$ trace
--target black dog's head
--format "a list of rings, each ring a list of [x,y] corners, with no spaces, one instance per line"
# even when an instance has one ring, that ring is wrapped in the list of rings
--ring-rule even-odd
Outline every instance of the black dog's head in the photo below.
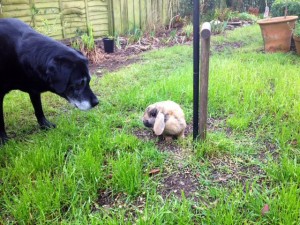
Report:
[[[47,79],[47,83],[50,85],[51,91],[57,94],[66,99],[72,104],[78,108],[82,110],[87,110],[97,105],[99,102],[97,98],[91,90],[89,84],[91,78],[88,69],[88,60],[80,53],[74,50],[70,50],[70,54],[60,56],[56,56],[49,61],[47,67],[46,75]]]

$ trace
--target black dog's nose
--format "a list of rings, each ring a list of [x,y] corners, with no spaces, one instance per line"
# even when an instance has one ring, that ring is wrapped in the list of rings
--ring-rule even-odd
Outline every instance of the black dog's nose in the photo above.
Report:
[[[98,101],[97,97],[93,97],[91,101],[91,106],[94,107],[99,104],[99,99]]]

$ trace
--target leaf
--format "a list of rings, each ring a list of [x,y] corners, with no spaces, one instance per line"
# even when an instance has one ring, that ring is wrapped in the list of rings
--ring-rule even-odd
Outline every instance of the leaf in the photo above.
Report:
[[[157,169],[152,169],[149,173],[150,176],[156,175],[156,174],[160,173],[160,169],[156,168]]]
[[[268,204],[265,204],[261,211],[262,216],[263,216],[270,211]]]

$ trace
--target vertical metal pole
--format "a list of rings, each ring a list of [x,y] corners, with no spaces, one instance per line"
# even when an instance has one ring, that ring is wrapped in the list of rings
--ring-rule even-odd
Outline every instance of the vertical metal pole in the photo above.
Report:
[[[199,0],[194,0],[193,5],[194,5],[193,16],[193,68],[193,140],[196,140],[198,136],[199,132],[199,80],[199,49],[200,45],[199,38],[199,32],[200,28],[199,27],[200,22],[199,15],[200,17],[199,8],[200,10],[199,4]]]

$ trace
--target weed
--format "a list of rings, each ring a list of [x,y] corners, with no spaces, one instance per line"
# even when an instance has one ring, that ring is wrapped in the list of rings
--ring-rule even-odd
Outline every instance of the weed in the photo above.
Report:
[[[211,23],[211,29],[212,33],[217,34],[223,33],[225,31],[227,24],[227,22],[213,21]]]
[[[117,160],[111,162],[112,164],[112,185],[118,193],[119,192],[125,192],[130,195],[134,195],[138,194],[141,190],[143,177],[142,173],[142,169],[141,160],[137,154],[120,154]]]
[[[193,26],[191,23],[186,25],[183,27],[183,32],[189,40],[192,36],[193,32]]]
[[[76,38],[75,40],[71,42],[71,46],[76,49],[80,50],[92,63],[99,63],[101,59],[101,57],[96,47],[95,41],[94,38],[92,25],[89,25],[87,29],[87,33],[82,34],[80,37],[81,38]]]
[[[138,28],[134,28],[133,31],[129,31],[127,35],[128,37],[128,44],[133,44],[131,43],[139,42],[143,35],[143,31],[142,31]]]

